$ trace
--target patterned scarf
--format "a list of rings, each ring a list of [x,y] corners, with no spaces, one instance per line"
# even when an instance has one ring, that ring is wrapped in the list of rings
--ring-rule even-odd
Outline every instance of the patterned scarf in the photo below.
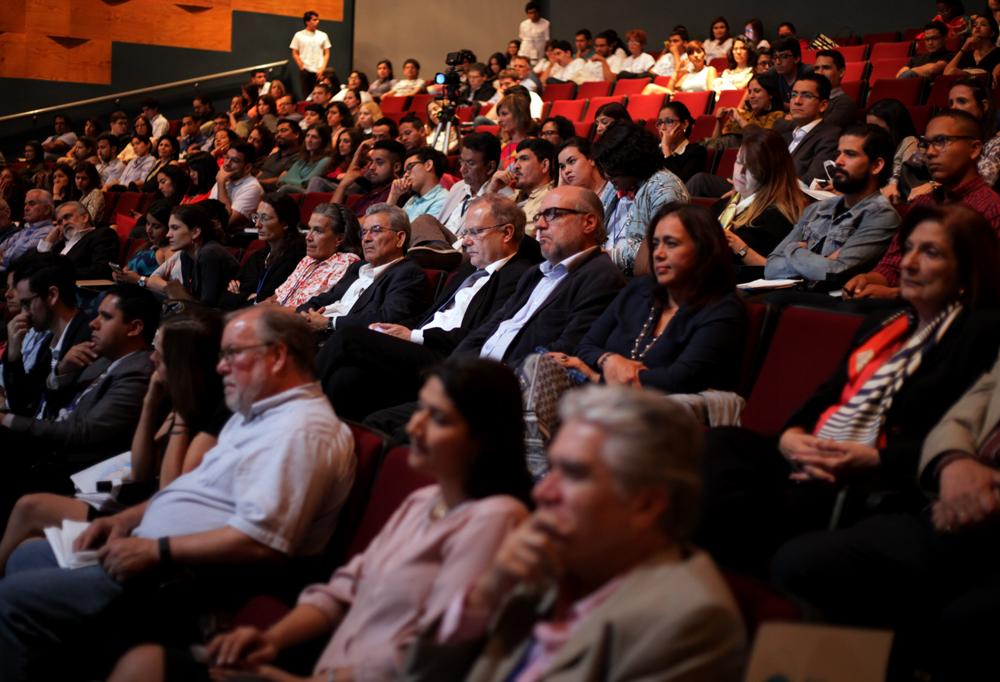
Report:
[[[939,341],[962,310],[961,303],[955,302],[948,307],[923,329],[913,334],[901,348],[879,368],[851,398],[827,419],[818,433],[817,437],[836,441],[860,443],[875,447],[886,415],[892,404],[894,397],[906,382],[919,368],[924,357]]]

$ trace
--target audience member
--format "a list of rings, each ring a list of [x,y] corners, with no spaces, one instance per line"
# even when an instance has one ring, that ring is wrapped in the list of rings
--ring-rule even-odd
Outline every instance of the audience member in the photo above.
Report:
[[[118,237],[114,230],[108,227],[96,227],[87,208],[81,202],[69,201],[59,205],[53,220],[53,226],[44,239],[39,240],[36,248],[40,252],[53,252],[66,256],[73,266],[77,279],[110,279],[111,273],[108,263],[117,261],[120,248]]]
[[[764,272],[766,279],[799,278],[829,286],[841,283],[855,272],[876,261],[888,245],[899,225],[899,217],[889,202],[880,192],[890,175],[895,150],[889,133],[877,126],[859,125],[848,129],[840,138],[835,170],[831,173],[833,188],[842,195],[817,202],[806,208],[797,224],[779,245],[768,255]]]
[[[753,65],[755,53],[752,47],[743,35],[730,39],[731,47],[721,56],[727,59],[727,66],[712,83],[712,88],[717,94],[729,90],[738,90],[745,89],[748,83],[754,74]],[[705,41],[704,45],[708,59],[714,59],[708,52],[709,41]]]
[[[156,199],[162,199],[173,205],[179,205],[189,193],[191,181],[190,171],[186,171],[177,165],[169,165],[160,169],[155,176],[157,188],[155,193]]]
[[[574,57],[572,46],[566,40],[554,40],[548,52],[550,59],[547,67],[540,77],[543,86],[549,83],[583,82],[582,77],[582,70],[585,65],[584,59]]]
[[[319,16],[316,11],[306,11],[303,16],[304,29],[295,33],[289,46],[294,61],[299,70],[301,90],[304,96],[312,91],[317,81],[318,76],[325,70],[329,62],[331,43],[327,34],[318,30]]]
[[[425,89],[426,85],[425,81],[418,76],[421,68],[420,64],[416,59],[410,58],[404,61],[402,68],[403,78],[397,80],[395,84],[387,94],[391,96],[404,97],[420,93]]]
[[[842,53],[836,50],[821,50],[816,53],[816,60],[813,66],[814,73],[823,75],[829,80],[831,87],[829,102],[822,116],[824,122],[842,129],[849,127],[858,122],[858,109],[854,98],[846,93],[841,86],[846,67],[846,62]]]
[[[953,84],[948,95],[948,108],[962,110],[979,120],[982,128],[980,139],[985,140],[977,165],[979,173],[987,185],[994,186],[1000,174],[1000,134],[996,134],[995,127],[996,110],[993,105],[991,92],[982,81],[974,78],[963,78]],[[934,188],[929,184],[913,192],[914,198]]]
[[[151,155],[151,138],[137,134],[132,137],[129,149],[131,157],[115,184],[129,191],[141,191],[149,175],[157,164],[157,159]]]
[[[376,70],[377,78],[369,84],[368,92],[375,98],[380,98],[388,93],[394,88],[398,81],[394,77],[392,62],[386,58],[377,63]]]
[[[443,226],[456,235],[461,235],[465,216],[473,199],[484,195],[488,188],[489,181],[498,168],[500,157],[500,145],[496,137],[488,133],[472,133],[463,135],[459,157],[459,169],[462,180],[454,184],[448,193],[438,217]]]
[[[447,160],[443,153],[429,147],[423,147],[409,153],[405,161],[403,175],[393,181],[387,203],[397,206],[404,195],[410,195],[402,207],[411,222],[420,216],[428,214],[436,217],[442,210],[448,191],[439,183],[447,168]]]
[[[655,61],[651,55],[645,52],[645,48],[648,38],[645,30],[636,28],[625,32],[625,40],[627,52],[627,56],[623,62],[618,77],[643,76],[653,68]]]
[[[725,17],[719,16],[714,19],[710,24],[709,39],[705,40],[703,46],[708,60],[726,58],[731,56],[731,49],[735,44],[737,39],[731,35],[729,24]]]
[[[318,205],[310,216],[305,241],[305,256],[296,266],[293,272],[275,291],[271,302],[294,309],[316,296],[332,289],[344,276],[350,266],[359,260],[361,249],[360,226],[353,212],[340,205],[328,203]]]
[[[144,229],[147,240],[146,244],[131,257],[127,264],[126,272],[133,272],[138,276],[149,276],[172,255],[168,238],[168,229],[169,217],[172,207],[167,201],[159,200],[153,202],[147,210],[145,216],[145,225]]]
[[[663,167],[685,182],[705,168],[707,153],[705,146],[690,143],[689,138],[695,120],[686,105],[677,101],[668,103],[661,108],[655,123],[660,136],[660,147],[664,158]]]
[[[101,179],[94,164],[87,162],[77,166],[75,170],[75,183],[80,199],[81,204],[85,206],[89,213],[93,224],[104,224],[105,201],[102,189]]]
[[[364,215],[369,207],[387,200],[394,179],[400,176],[406,153],[405,146],[394,140],[367,140],[360,145],[349,168],[341,177],[331,201],[337,204],[344,204],[348,196],[348,190],[354,189],[356,193],[351,196],[350,206],[356,215]]]
[[[76,200],[80,197],[74,181],[75,172],[71,166],[65,163],[57,163],[52,171],[48,176],[45,183],[45,189],[51,194],[54,204],[57,206],[67,201]]]
[[[701,490],[698,473],[701,437],[698,425],[665,397],[621,387],[591,387],[567,396],[560,409],[563,426],[548,453],[552,471],[533,489],[537,510],[506,538],[489,570],[470,589],[453,594],[452,609],[419,643],[409,662],[407,680],[460,679],[503,680],[516,668],[536,680],[556,675],[574,679],[599,679],[610,671],[626,680],[654,672],[664,678],[691,676],[698,679],[737,680],[742,673],[744,649],[743,624],[725,582],[709,555],[687,547],[688,536],[696,521]],[[643,636],[623,637],[599,656],[593,655],[609,632],[642,632]]]
[[[45,153],[45,161],[54,161],[67,152],[75,143],[77,139],[76,133],[72,130],[71,122],[68,116],[64,114],[58,113],[53,118],[53,133],[42,141],[41,145]]]
[[[943,73],[947,64],[951,61],[953,53],[946,48],[945,39],[948,33],[948,28],[942,22],[931,22],[924,26],[922,41],[924,45],[924,52],[910,58],[906,65],[897,73],[896,78],[925,78],[931,81]]]
[[[948,32],[948,37],[957,38],[964,38],[970,33],[971,25],[969,18],[965,16],[965,9],[962,0],[944,0],[937,3],[937,8],[938,14],[933,17],[932,22],[940,22],[946,25]]]
[[[536,227],[535,220],[538,209],[547,194],[552,190],[556,176],[556,165],[555,150],[551,144],[543,139],[531,137],[518,142],[513,164],[510,170],[501,169],[491,178],[487,191],[491,193],[498,193],[512,188],[516,190],[515,199],[518,205],[525,213],[528,220],[525,233],[534,238]]]
[[[892,174],[886,186],[882,188],[882,192],[894,205],[909,196],[911,188],[930,179],[923,161],[923,154],[917,154],[918,142],[918,135],[908,109],[897,99],[884,99],[872,104],[867,113],[866,120],[867,124],[880,126],[890,133],[896,146],[896,153],[894,157]]]
[[[996,233],[1000,236],[1000,197],[984,183],[977,170],[976,164],[981,148],[981,128],[971,114],[953,109],[938,114],[928,124],[926,136],[921,139],[920,146],[926,155],[932,178],[938,188],[913,200],[912,206],[952,203],[963,203],[984,217]],[[900,264],[903,255],[901,238],[898,234],[873,271],[855,276],[844,285],[845,294],[858,298],[894,298],[899,294]]]
[[[35,250],[39,241],[45,238],[53,227],[54,204],[50,193],[42,189],[32,189],[27,191],[24,199],[23,218],[20,228],[0,243],[0,269],[5,270],[9,269],[15,260],[26,254]]]
[[[565,141],[576,136],[574,124],[565,117],[557,115],[557,116],[546,119],[542,124],[539,130],[538,137],[546,140],[556,148],[560,147]]]
[[[789,107],[793,89],[796,87],[796,83],[805,75],[811,72],[811,67],[801,63],[801,47],[799,42],[795,37],[776,40],[772,47],[773,53],[773,69],[782,99],[782,106],[786,111],[790,111]],[[823,100],[829,100],[828,96]]]
[[[627,108],[620,102],[609,102],[599,107],[595,114],[594,125],[594,140],[599,140],[610,126],[620,122],[632,122],[631,116],[628,112]]]
[[[988,80],[992,80],[1000,76],[1000,52],[996,45],[1000,31],[996,20],[991,13],[984,13],[973,18],[971,25],[971,34],[948,63],[944,70],[944,75],[953,75],[962,73],[973,74],[980,74],[985,73]]]
[[[689,41],[685,47],[689,65],[687,70],[675,73],[667,87],[669,92],[699,92],[712,91],[717,73],[714,67],[707,65],[705,52],[700,41]]]
[[[77,549],[100,549],[100,564],[71,571],[59,568],[47,542],[32,542],[16,551],[8,562],[6,577],[0,581],[3,677],[11,679],[43,676],[44,667],[66,663],[51,655],[68,636],[83,637],[96,618],[126,600],[151,603],[146,581],[128,579],[213,566],[239,566],[240,580],[227,571],[205,593],[218,598],[260,588],[252,573],[254,565],[273,564],[285,557],[318,552],[328,540],[353,479],[354,463],[351,432],[334,414],[311,377],[314,345],[311,334],[292,312],[268,305],[237,314],[225,327],[218,371],[223,375],[226,404],[235,413],[220,433],[218,443],[193,471],[174,480],[147,503],[95,521],[77,540]],[[131,641],[140,641],[154,624],[119,613],[96,633],[103,645],[86,664],[93,664]],[[26,626],[27,622],[46,623],[42,630]],[[201,572],[203,585],[211,574]],[[72,664],[79,673],[83,661]],[[159,624],[168,617],[161,611]]]
[[[669,33],[668,39],[664,44],[665,50],[649,71],[651,75],[672,79],[676,74],[684,71],[688,66],[687,55],[685,50],[686,36],[681,32],[674,30]]]
[[[241,142],[232,146],[225,154],[219,171],[215,178],[216,182],[210,193],[208,198],[220,200],[229,212],[229,223],[226,230],[234,230],[246,224],[259,203],[264,191],[257,179],[251,173],[255,159],[253,147],[247,143]]]
[[[614,187],[602,174],[593,160],[591,144],[584,138],[572,137],[562,144],[557,153],[560,186],[575,186],[591,190],[596,194],[604,207],[609,206],[616,195],[616,191]]]
[[[309,127],[304,136],[304,144],[296,159],[287,170],[280,175],[277,181],[277,191],[284,193],[293,193],[300,194],[306,192],[306,187],[312,178],[320,177],[328,170],[331,160],[330,156],[331,134],[330,128],[323,124],[317,124]]]
[[[769,75],[753,75],[747,85],[747,92],[739,107],[718,107],[715,112],[716,122],[710,146],[726,148],[739,147],[744,130],[752,126],[757,128],[770,129],[784,116],[780,106],[780,97],[775,79]]]
[[[265,244],[250,255],[241,266],[237,277],[229,282],[227,288],[237,306],[271,299],[278,287],[286,281],[306,254],[305,242],[298,228],[300,214],[298,204],[293,198],[273,193],[264,196],[256,211],[251,217],[251,221],[257,228],[257,237]]]
[[[150,127],[149,135],[154,142],[168,133],[169,129],[169,122],[165,116],[160,112],[160,106],[159,101],[154,98],[146,98],[140,105],[142,116],[149,121]]]
[[[606,207],[604,247],[615,264],[627,275],[632,274],[638,249],[644,238],[650,221],[660,207],[668,203],[688,201],[689,196],[683,182],[670,171],[662,170],[662,152],[655,136],[643,127],[632,123],[619,123],[612,126],[594,145],[593,159],[602,174],[613,186],[618,193]]]
[[[550,38],[550,22],[541,16],[539,2],[529,1],[525,6],[526,19],[519,23],[519,39],[520,43],[517,55],[528,57],[533,63],[542,58],[546,44]]]
[[[280,176],[292,166],[298,158],[301,138],[301,130],[295,121],[282,117],[277,123],[275,130],[275,148],[273,152],[269,152],[266,156],[258,165],[257,179],[260,185],[267,191],[273,190],[278,185]]]

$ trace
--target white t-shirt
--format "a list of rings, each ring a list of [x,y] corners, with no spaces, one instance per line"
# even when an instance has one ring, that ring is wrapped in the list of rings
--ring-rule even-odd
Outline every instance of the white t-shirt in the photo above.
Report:
[[[557,63],[554,63],[549,73],[550,78],[552,78],[567,82],[575,81],[586,64],[581,58],[574,58],[565,66],[561,66]]]
[[[519,36],[521,43],[518,54],[533,60],[541,58],[545,51],[545,43],[550,39],[550,22],[546,19],[540,18],[536,23],[527,18],[519,24]]]
[[[654,65],[655,61],[651,55],[647,53],[643,53],[636,57],[628,56],[623,62],[620,70],[626,72],[640,74],[648,72]]]
[[[330,49],[331,45],[328,35],[324,32],[319,30],[313,32],[303,29],[295,33],[289,46],[292,50],[297,50],[306,70],[313,73],[319,73],[323,67],[324,51]]]
[[[254,176],[248,175],[236,181],[227,181],[226,189],[231,202],[231,209],[249,218],[256,209],[264,194],[263,188]],[[218,183],[215,183],[208,198],[218,199]]]

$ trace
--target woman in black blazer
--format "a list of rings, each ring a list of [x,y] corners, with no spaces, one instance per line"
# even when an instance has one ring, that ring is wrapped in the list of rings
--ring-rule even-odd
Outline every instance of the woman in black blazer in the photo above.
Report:
[[[738,381],[747,323],[745,307],[736,295],[734,272],[722,234],[707,208],[671,202],[660,209],[651,220],[646,237],[652,275],[634,279],[617,297],[592,327],[579,346],[576,357],[553,353],[554,359],[565,367],[579,370],[592,381],[643,386],[674,393],[696,393],[710,388],[734,389]]]
[[[298,228],[300,213],[295,200],[285,194],[269,193],[261,201],[256,212],[251,217],[258,231],[258,237],[266,244],[250,255],[242,266],[237,277],[229,282],[227,301],[232,308],[265,300],[273,295],[275,290],[288,278],[305,255],[305,241]]]

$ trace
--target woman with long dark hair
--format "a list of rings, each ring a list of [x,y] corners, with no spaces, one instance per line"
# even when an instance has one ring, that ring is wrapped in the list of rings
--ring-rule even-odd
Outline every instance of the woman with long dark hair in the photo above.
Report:
[[[443,615],[455,596],[468,588],[490,564],[505,535],[526,517],[531,480],[525,465],[520,387],[512,372],[501,364],[476,358],[452,358],[431,372],[420,393],[418,405],[406,428],[410,437],[409,466],[432,483],[409,495],[366,549],[335,572],[328,583],[314,584],[303,591],[296,607],[266,631],[248,625],[216,637],[207,646],[209,665],[216,669],[252,668],[275,661],[280,651],[333,634],[314,668],[314,674],[359,679],[394,679],[399,675],[408,648],[422,632]],[[178,679],[207,680],[210,671],[187,656],[146,645],[132,651],[121,660],[111,680],[165,679],[165,669]]]
[[[271,192],[261,200],[255,213],[251,215],[251,220],[258,230],[258,238],[265,242],[265,246],[254,252],[241,267],[237,278],[229,282],[228,291],[232,296],[234,307],[267,299],[273,295],[276,288],[288,278],[305,254],[305,241],[298,228],[300,216],[298,204],[292,197]]]

